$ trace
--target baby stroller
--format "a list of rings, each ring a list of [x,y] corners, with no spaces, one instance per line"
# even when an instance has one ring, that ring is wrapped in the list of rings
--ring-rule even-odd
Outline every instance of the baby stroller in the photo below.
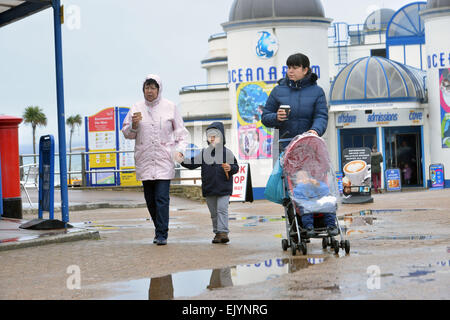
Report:
[[[337,255],[341,247],[348,254],[350,250],[350,242],[344,239],[336,214],[338,203],[340,199],[336,177],[330,161],[325,141],[321,138],[309,133],[305,133],[292,139],[280,139],[280,151],[282,142],[291,141],[280,156],[280,164],[282,168],[282,176],[284,191],[283,205],[285,212],[286,229],[287,239],[282,239],[282,248],[285,252],[290,247],[293,256],[297,250],[307,255],[307,244],[311,240],[306,234],[306,230],[303,226],[301,216],[305,214],[313,214],[315,238],[321,238],[323,250],[330,246]],[[323,218],[326,213],[333,213],[340,241],[329,235]]]

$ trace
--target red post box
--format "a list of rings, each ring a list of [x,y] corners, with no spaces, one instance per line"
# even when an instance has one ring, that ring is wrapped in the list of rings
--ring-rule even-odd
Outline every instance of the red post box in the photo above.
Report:
[[[3,210],[3,217],[22,219],[22,205],[20,185],[19,152],[18,129],[18,125],[22,122],[22,118],[4,115],[0,115],[0,143],[1,165],[2,192]]]

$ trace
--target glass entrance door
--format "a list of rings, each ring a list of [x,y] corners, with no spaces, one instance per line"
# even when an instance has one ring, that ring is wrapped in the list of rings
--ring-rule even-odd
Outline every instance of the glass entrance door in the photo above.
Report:
[[[385,128],[385,164],[387,168],[398,168],[401,170],[402,184],[403,187],[414,186],[423,186],[422,166],[421,139],[419,128],[421,127],[411,127],[409,128],[399,127],[397,128]],[[419,131],[417,132],[410,132],[412,131]]]

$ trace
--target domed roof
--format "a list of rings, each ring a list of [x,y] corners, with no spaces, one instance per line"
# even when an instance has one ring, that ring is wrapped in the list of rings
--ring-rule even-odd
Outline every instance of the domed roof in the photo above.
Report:
[[[367,102],[396,101],[422,101],[425,97],[425,78],[426,72],[399,63],[382,57],[371,56],[358,59],[351,62],[338,74],[332,86],[330,93],[330,104],[343,104]]]
[[[235,21],[257,19],[275,17],[319,17],[324,18],[325,16],[323,7],[320,0],[234,0],[229,15],[229,22]]]
[[[450,7],[450,0],[428,0],[427,7],[427,9],[431,9],[445,7]]]
[[[366,19],[364,25],[364,30],[369,31],[378,31],[382,29],[386,29],[387,26],[392,17],[395,13],[395,11],[391,9],[383,8],[382,9],[376,10],[371,13]]]

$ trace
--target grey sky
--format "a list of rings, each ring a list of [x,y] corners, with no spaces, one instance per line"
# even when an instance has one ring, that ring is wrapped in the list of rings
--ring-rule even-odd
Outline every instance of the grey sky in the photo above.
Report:
[[[210,35],[223,32],[221,23],[226,22],[233,0],[172,0],[166,1],[144,0],[62,0],[66,10],[66,22],[63,26],[63,50],[65,105],[65,117],[76,114],[90,116],[105,108],[115,106],[128,106],[142,98],[141,84],[146,74],[155,73],[161,76],[163,83],[163,95],[174,102],[179,103],[178,91],[182,86],[206,83],[206,71],[200,67],[200,62],[207,54],[208,39]],[[52,9],[49,9],[0,29],[0,114],[20,116],[28,105],[38,105],[43,108],[49,122],[47,128],[38,128],[37,135],[53,134],[57,139],[56,104]],[[371,0],[322,0],[326,16],[336,21],[361,24],[373,9],[383,7],[397,9],[414,1],[394,0],[389,1]],[[31,126],[20,124],[19,141],[20,145],[31,144],[32,136]],[[84,142],[84,126],[75,134],[73,143],[76,147]]]

